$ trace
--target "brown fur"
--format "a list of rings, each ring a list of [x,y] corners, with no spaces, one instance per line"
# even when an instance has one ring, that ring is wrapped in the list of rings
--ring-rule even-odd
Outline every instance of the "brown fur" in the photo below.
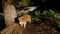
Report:
[[[19,18],[18,18],[20,22],[19,22],[21,26],[22,26],[25,27],[27,23],[30,23],[31,25],[31,16],[29,15],[25,15],[23,16]],[[25,26],[23,26],[23,25],[24,25]]]

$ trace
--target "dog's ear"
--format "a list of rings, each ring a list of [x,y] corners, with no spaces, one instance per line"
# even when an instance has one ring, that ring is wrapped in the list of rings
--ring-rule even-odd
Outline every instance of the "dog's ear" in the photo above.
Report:
[[[19,23],[19,19],[17,18],[13,19],[15,20],[15,23]]]

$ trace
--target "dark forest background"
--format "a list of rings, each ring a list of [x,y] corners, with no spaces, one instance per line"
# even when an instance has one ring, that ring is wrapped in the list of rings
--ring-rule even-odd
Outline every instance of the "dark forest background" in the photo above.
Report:
[[[45,0],[43,3],[42,0],[30,0],[34,3],[29,5],[35,6],[39,6],[39,9],[42,9],[40,10],[45,9],[51,9],[55,10],[60,11],[60,1],[58,0]],[[2,10],[3,8],[2,9],[2,4],[1,0],[0,1],[0,12],[4,11]]]
[[[55,10],[59,12],[60,12],[60,1],[58,0],[45,0],[44,2],[41,0],[32,0],[30,1],[34,3],[29,5],[32,6],[39,6],[38,9],[41,10],[46,10],[44,9],[49,10],[50,9]],[[0,25],[1,29],[4,28],[5,25],[2,24],[4,24],[4,21],[3,16],[0,15],[0,22],[3,22],[3,23],[0,23]],[[3,13],[2,1],[0,0],[0,13]],[[2,26],[2,27],[1,28],[1,26]]]

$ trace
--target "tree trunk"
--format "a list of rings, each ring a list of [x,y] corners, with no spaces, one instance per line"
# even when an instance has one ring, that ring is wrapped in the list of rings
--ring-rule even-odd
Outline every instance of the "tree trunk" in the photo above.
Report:
[[[2,3],[3,7],[4,14],[5,22],[6,26],[10,26],[14,24],[15,21],[14,20],[15,17],[17,17],[16,11],[14,5],[12,4],[12,0],[4,0],[2,1],[3,5]]]

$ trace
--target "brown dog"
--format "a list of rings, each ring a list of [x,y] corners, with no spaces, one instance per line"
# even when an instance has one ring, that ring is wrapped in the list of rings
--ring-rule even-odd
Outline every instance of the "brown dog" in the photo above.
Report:
[[[25,15],[23,16],[19,18],[18,17],[19,23],[19,24],[25,28],[26,24],[29,23],[31,24],[31,16],[29,15]]]

